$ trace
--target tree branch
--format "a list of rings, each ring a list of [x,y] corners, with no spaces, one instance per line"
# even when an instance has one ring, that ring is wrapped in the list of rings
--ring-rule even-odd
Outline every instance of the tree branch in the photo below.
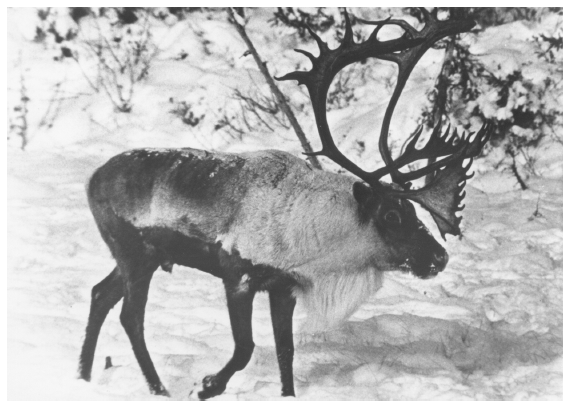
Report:
[[[272,92],[275,96],[280,108],[287,117],[293,128],[298,138],[305,153],[312,153],[313,150],[310,144],[285,98],[283,94],[277,86],[273,78],[270,74],[264,62],[262,60],[246,32],[245,27],[236,20],[233,9],[230,6],[227,10],[230,23],[234,26],[247,46],[249,51],[253,57],[260,71],[263,75]],[[317,158],[313,156],[309,156],[308,159],[313,166],[318,169],[322,169],[321,165]],[[244,18],[241,14],[237,13],[239,17]]]

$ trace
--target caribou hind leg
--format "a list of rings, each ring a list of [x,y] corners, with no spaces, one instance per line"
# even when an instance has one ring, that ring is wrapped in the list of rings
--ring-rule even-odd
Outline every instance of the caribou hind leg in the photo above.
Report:
[[[150,283],[153,275],[160,264],[160,259],[157,255],[156,248],[141,239],[141,233],[134,226],[117,216],[112,209],[95,201],[90,204],[102,236],[112,253],[117,263],[117,267],[107,278],[94,288],[92,304],[93,319],[90,314],[87,334],[82,354],[81,361],[85,358],[85,364],[81,363],[80,368],[85,375],[91,371],[91,364],[98,332],[109,309],[123,297],[123,303],[120,317],[120,321],[128,336],[136,358],[152,394],[169,396],[160,380],[150,356],[144,338],[144,324],[145,310]]]
[[[278,289],[269,292],[270,308],[276,346],[276,350],[282,385],[282,396],[295,396],[293,377],[293,361],[294,349],[292,323],[293,312],[296,304],[296,300],[288,289]]]
[[[93,362],[96,346],[101,327],[110,309],[114,307],[123,296],[123,282],[121,277],[118,272],[117,266],[108,276],[99,283],[93,287],[91,305],[85,337],[80,357],[79,368],[79,378],[90,381]]]
[[[120,318],[121,323],[129,338],[133,351],[149,387],[151,393],[158,395],[169,396],[169,394],[163,385],[157,373],[147,348],[144,336],[144,322],[146,302],[147,302],[150,283],[153,275],[158,266],[156,261],[135,262],[132,264],[120,264],[121,271],[123,275],[124,285],[124,298]]]
[[[229,362],[216,374],[206,376],[203,380],[203,387],[202,391],[198,392],[198,398],[204,400],[221,394],[226,388],[227,383],[236,372],[244,369],[249,362],[255,346],[252,336],[252,327],[251,323],[252,315],[252,307],[255,291],[248,287],[239,287],[239,285],[231,285],[226,282],[226,294],[232,332],[235,344],[234,352]]]

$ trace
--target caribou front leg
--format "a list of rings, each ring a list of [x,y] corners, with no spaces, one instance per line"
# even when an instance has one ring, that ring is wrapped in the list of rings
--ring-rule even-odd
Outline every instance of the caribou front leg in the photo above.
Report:
[[[238,287],[235,285],[226,283],[226,294],[231,326],[235,344],[234,353],[230,360],[223,369],[216,374],[206,376],[203,380],[203,390],[198,393],[198,399],[203,400],[222,394],[226,388],[227,383],[236,372],[244,369],[249,362],[255,346],[252,337],[252,328],[251,324],[252,312],[252,305],[255,293],[251,288]]]
[[[282,396],[295,396],[293,376],[293,362],[294,348],[292,324],[292,319],[294,310],[296,303],[296,299],[291,295],[290,290],[274,290],[269,292],[270,308],[276,346],[276,350],[282,385]]]

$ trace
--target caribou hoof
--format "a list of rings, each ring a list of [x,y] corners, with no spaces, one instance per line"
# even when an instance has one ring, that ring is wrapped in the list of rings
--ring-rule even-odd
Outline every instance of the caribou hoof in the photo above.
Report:
[[[159,386],[152,386],[150,390],[150,392],[154,395],[162,396],[170,398],[170,394],[162,384],[157,385]]]
[[[198,398],[201,400],[205,400],[221,394],[225,391],[227,382],[225,382],[220,379],[215,375],[209,375],[204,378],[202,382],[203,386],[203,390],[198,392]]]

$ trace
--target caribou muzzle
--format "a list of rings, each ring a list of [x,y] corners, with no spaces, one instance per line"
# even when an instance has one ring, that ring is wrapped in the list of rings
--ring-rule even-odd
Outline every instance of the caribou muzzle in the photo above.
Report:
[[[449,257],[444,248],[440,247],[432,253],[431,258],[428,256],[415,259],[407,259],[405,263],[401,267],[403,270],[411,272],[413,275],[422,279],[429,279],[438,275],[438,273],[443,271],[448,263]]]

